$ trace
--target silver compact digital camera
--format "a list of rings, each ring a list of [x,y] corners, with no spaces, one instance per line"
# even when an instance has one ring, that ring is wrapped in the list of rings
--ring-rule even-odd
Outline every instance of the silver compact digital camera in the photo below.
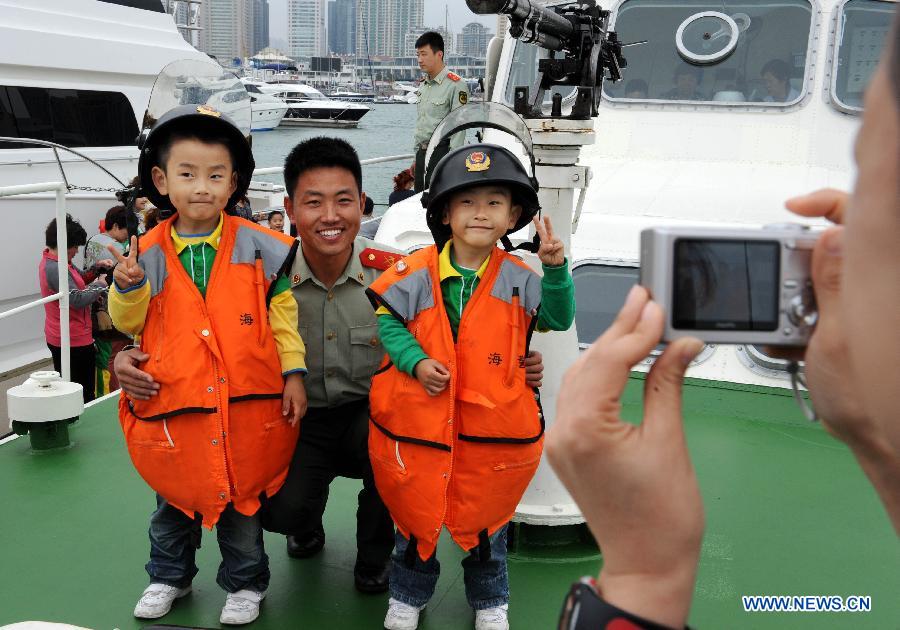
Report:
[[[666,318],[663,340],[669,341],[686,336],[696,337],[708,343],[796,346],[805,346],[818,318],[810,271],[812,249],[820,233],[798,224],[778,224],[759,229],[732,228],[664,227],[643,230],[641,234],[641,260],[640,283],[665,310]]]

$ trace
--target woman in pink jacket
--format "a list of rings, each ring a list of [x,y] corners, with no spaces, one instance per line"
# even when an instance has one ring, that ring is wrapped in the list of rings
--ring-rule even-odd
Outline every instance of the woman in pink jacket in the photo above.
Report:
[[[67,215],[66,220],[69,297],[69,317],[71,352],[70,356],[71,380],[82,385],[85,403],[94,399],[96,378],[94,341],[92,335],[91,304],[99,299],[107,290],[108,285],[103,274],[98,277],[97,270],[106,270],[112,266],[112,260],[99,261],[95,267],[83,272],[71,264],[80,247],[85,245],[87,238],[86,232],[79,222]],[[45,235],[46,245],[39,267],[39,282],[43,298],[59,291],[58,273],[59,255],[57,249],[56,219],[47,226]],[[45,312],[45,336],[53,359],[54,369],[61,373],[61,342],[59,301],[44,304]]]

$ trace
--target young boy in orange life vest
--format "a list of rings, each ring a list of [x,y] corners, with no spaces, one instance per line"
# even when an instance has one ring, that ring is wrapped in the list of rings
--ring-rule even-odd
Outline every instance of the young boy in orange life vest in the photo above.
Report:
[[[216,527],[222,558],[216,582],[228,593],[220,618],[222,624],[246,624],[257,618],[270,576],[258,512],[262,494],[273,495],[284,482],[297,439],[298,423],[307,406],[302,376],[305,371],[305,349],[298,332],[298,309],[284,273],[295,247],[294,239],[229,214],[235,203],[245,195],[255,165],[249,143],[233,121],[208,106],[179,106],[160,118],[143,144],[139,164],[141,187],[156,207],[176,213],[140,238],[140,253],[134,237],[127,257],[116,251],[115,287],[110,294],[110,313],[118,330],[140,336],[141,349],[151,356],[142,367],[161,387],[148,401],[120,397],[120,419],[133,465],[157,494],[157,509],[150,518],[150,559],[146,567],[151,580],[133,611],[137,618],[158,618],[168,613],[175,599],[188,594],[197,569],[194,559],[203,526]]]
[[[525,385],[523,363],[533,329],[567,330],[574,319],[574,287],[560,240],[554,236],[549,219],[534,221],[541,243],[537,253],[544,267],[542,278],[519,259],[495,246],[506,235],[529,224],[538,212],[537,185],[513,154],[498,145],[469,145],[446,155],[436,167],[424,200],[427,222],[437,245],[417,251],[388,269],[368,290],[377,309],[380,336],[389,358],[373,379],[370,400],[372,429],[369,434],[370,457],[377,487],[398,528],[390,578],[390,601],[383,627],[393,630],[415,630],[419,615],[433,594],[440,570],[434,549],[445,525],[456,543],[470,554],[462,561],[467,599],[475,612],[476,630],[508,629],[507,525],[541,458],[544,426],[535,393]]]

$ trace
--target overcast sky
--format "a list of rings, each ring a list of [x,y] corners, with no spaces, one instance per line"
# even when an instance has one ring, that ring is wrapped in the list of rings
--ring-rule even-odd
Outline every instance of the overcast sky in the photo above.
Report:
[[[477,16],[470,11],[466,5],[465,0],[425,0],[425,26],[443,26],[445,18],[445,5],[449,10],[449,22],[450,32],[459,33],[463,26],[473,21],[478,21],[489,27],[492,32],[496,32],[496,16]],[[286,14],[287,8],[287,0],[269,0],[270,12],[270,37],[287,40]]]

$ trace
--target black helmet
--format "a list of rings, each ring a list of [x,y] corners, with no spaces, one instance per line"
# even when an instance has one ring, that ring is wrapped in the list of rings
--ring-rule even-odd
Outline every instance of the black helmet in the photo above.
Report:
[[[540,209],[537,193],[539,187],[535,178],[528,174],[518,158],[510,150],[498,145],[482,143],[466,145],[447,154],[434,168],[430,181],[430,188],[422,196],[421,201],[426,210],[426,221],[438,247],[442,248],[450,236],[450,227],[443,224],[443,211],[450,196],[459,190],[474,186],[493,184],[507,185],[511,190],[514,203],[522,205],[522,211],[515,225],[507,234],[517,231],[528,224]]]
[[[235,123],[227,116],[207,105],[198,105],[194,104],[175,107],[160,117],[148,132],[144,131],[138,141],[140,152],[138,168],[141,188],[146,197],[161,211],[174,211],[168,196],[160,194],[153,182],[151,174],[154,166],[158,165],[158,149],[171,134],[177,132],[204,138],[225,138],[228,142],[228,148],[234,162],[233,167],[237,177],[237,188],[229,199],[225,210],[233,209],[235,203],[246,195],[255,165],[249,141]]]

